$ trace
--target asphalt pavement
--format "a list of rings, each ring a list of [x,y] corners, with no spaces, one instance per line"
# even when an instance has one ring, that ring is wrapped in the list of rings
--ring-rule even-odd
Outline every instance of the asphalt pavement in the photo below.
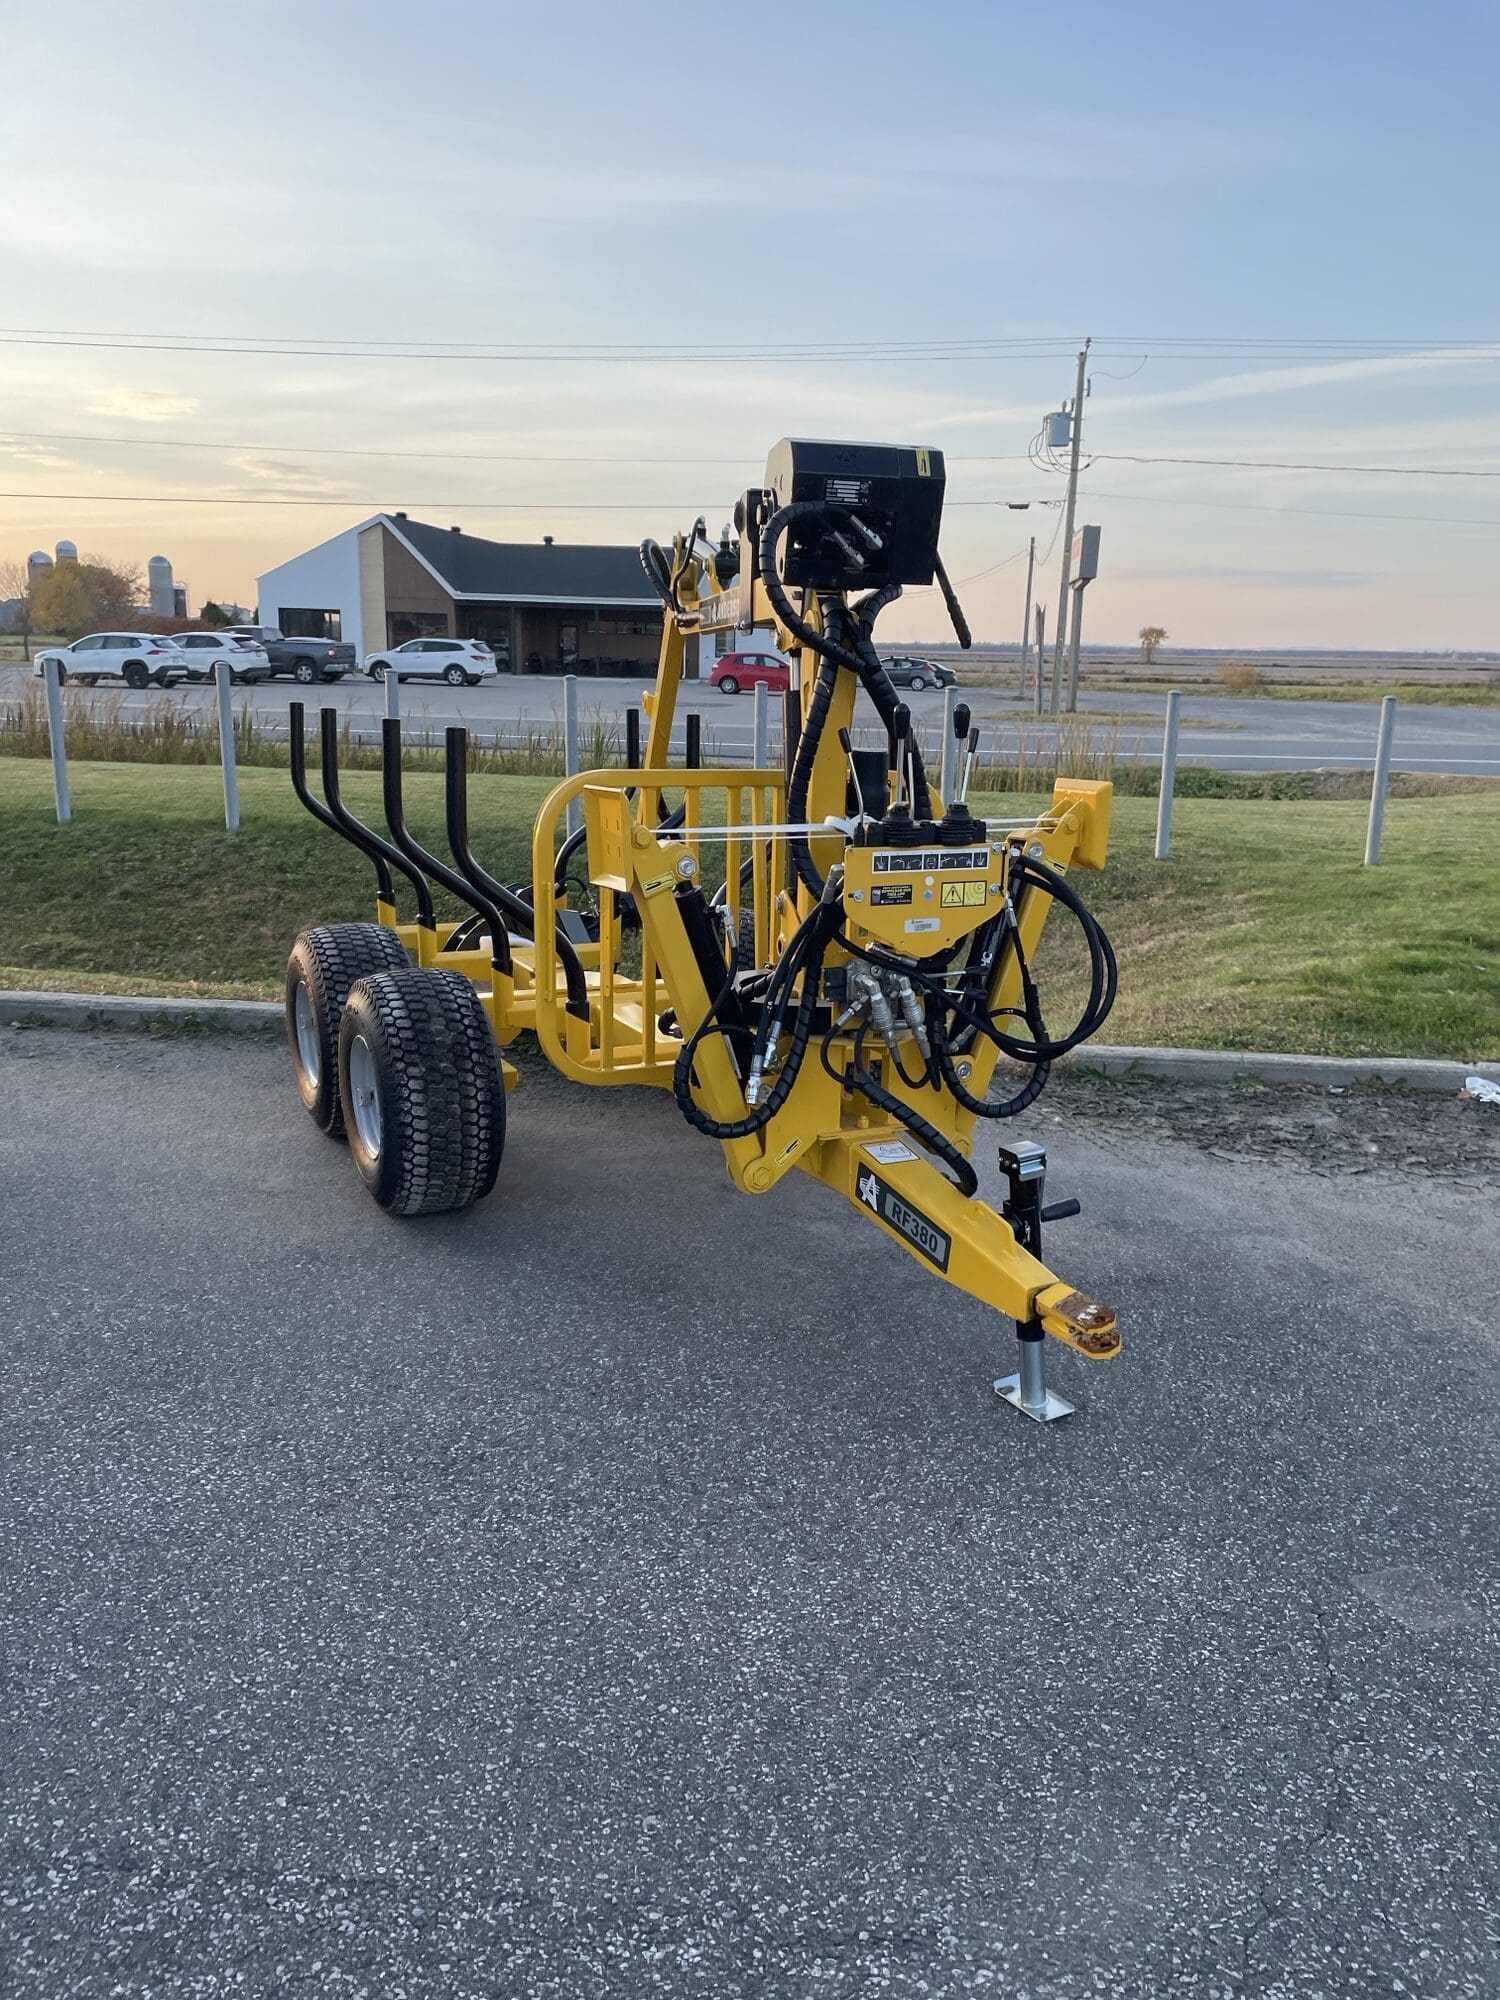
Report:
[[[1008,1331],[800,1176],[760,1201],[733,1192],[718,1155],[661,1096],[572,1089],[527,1068],[495,1197],[467,1216],[392,1223],[299,1108],[281,1049],[238,1042],[0,1030],[0,1343],[1,1991],[51,2000],[237,1995],[1014,1996],[1022,2000],[1493,1996],[1500,1987],[1497,1868],[1495,1179],[1472,1144],[1484,1107],[1430,1104],[1365,1127],[1358,1097],[1175,1098],[1171,1127],[1134,1114],[1126,1086],[1063,1087],[1027,1121],[1084,1216],[1052,1233],[1054,1266],[1121,1310],[1126,1355],[1101,1369],[1052,1348],[1054,1381],[1083,1413],[1044,1431],[997,1402],[988,1384],[1013,1358]],[[1267,1158],[1236,1146],[1233,1131],[1281,1136]]]
[[[1189,695],[1183,697],[1179,755],[1182,762],[1247,773],[1294,769],[1369,769],[1374,761],[1379,705]],[[562,728],[563,691],[560,678],[504,676],[479,687],[452,689],[440,682],[403,683],[399,701],[408,725],[439,736],[448,723],[464,722],[481,738],[513,743]],[[1408,705],[1398,709],[1392,768],[1446,774],[1500,776],[1500,709]],[[239,689],[234,698],[274,734],[285,730],[289,702],[300,697],[311,708],[331,704],[347,717],[356,738],[378,743],[385,690],[362,675],[304,690],[284,680]],[[1083,691],[1081,711],[1113,738],[1120,758],[1160,756],[1164,695]],[[703,718],[705,754],[748,763],[753,749],[753,700],[747,695],[731,696],[691,683],[682,692],[674,744],[681,755],[684,713],[695,709]],[[1018,723],[1037,748],[1052,741],[1053,723],[1018,714],[1010,689],[966,688],[962,696],[1000,754],[1014,751]],[[586,730],[595,716],[615,728],[622,741],[624,710],[638,703],[652,675],[630,678],[583,678],[578,686]],[[72,698],[86,703],[102,699],[133,716],[165,702],[206,713],[215,702],[212,688],[180,686],[168,691],[75,690]],[[935,739],[942,727],[942,693],[903,691],[920,731]],[[15,699],[27,678],[19,666],[0,666],[0,700]]]

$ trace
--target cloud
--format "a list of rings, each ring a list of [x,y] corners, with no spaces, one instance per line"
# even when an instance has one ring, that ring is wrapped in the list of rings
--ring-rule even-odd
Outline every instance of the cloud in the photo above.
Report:
[[[1132,581],[1156,581],[1207,580],[1257,588],[1358,590],[1366,588],[1377,579],[1369,573],[1336,569],[1258,568],[1216,564],[1199,564],[1156,570],[1132,570]]]
[[[1213,377],[1172,389],[1101,399],[1097,412],[1091,406],[1088,415],[1115,415],[1199,404],[1210,404],[1283,394],[1326,385],[1364,382],[1486,362],[1495,367],[1500,358],[1494,346],[1449,349],[1254,370]],[[1037,421],[1035,405],[1005,405],[955,412],[932,420],[936,425]]]
[[[0,445],[0,450],[8,460],[48,469],[60,469],[70,467],[74,461],[62,455],[30,445],[5,443]]]
[[[198,397],[132,388],[96,391],[90,398],[87,407],[91,414],[108,417],[116,417],[146,423],[161,423],[196,414],[202,408]]]
[[[351,482],[348,478],[316,469],[306,463],[257,454],[232,454],[225,463],[256,481],[272,484],[282,491],[308,497],[344,497],[349,491]]]

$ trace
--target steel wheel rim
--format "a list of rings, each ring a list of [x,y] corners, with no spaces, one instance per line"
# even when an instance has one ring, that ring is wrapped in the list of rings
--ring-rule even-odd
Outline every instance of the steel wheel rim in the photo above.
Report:
[[[352,1040],[349,1057],[349,1077],[352,1102],[350,1107],[359,1139],[367,1154],[373,1158],[380,1154],[383,1138],[383,1125],[373,1053],[362,1034]]]
[[[305,983],[300,977],[296,984],[294,996],[294,1023],[299,1059],[310,1086],[315,1092],[321,1084],[322,1052],[313,1005]]]

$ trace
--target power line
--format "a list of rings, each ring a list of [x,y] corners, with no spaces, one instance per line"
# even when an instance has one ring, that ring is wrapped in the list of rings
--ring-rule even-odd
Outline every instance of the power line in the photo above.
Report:
[[[0,343],[125,351],[249,355],[296,358],[397,359],[573,364],[608,362],[717,363],[729,361],[789,360],[832,362],[921,360],[1052,359],[1073,350],[1071,335],[986,335],[903,340],[759,343],[614,343],[382,341],[359,336],[331,337],[240,334],[219,335],[13,328],[0,330]],[[1096,338],[1095,349],[1104,352],[1152,350],[1159,358],[1176,360],[1380,358],[1430,353],[1485,359],[1500,357],[1500,343],[1486,341],[1300,337],[1115,335]]]
[[[324,456],[475,463],[576,464],[685,467],[758,464],[759,452],[717,456],[653,456],[527,452],[464,452],[378,447],[354,447],[158,437],[3,430],[0,439],[34,443],[83,443],[131,448],[162,448],[247,453],[268,456]],[[1090,452],[1090,462],[1120,462],[1136,464],[1423,477],[1500,479],[1500,468],[1379,465],[1155,454]],[[1018,453],[945,453],[946,464],[1019,463],[1031,455]]]
[[[560,349],[492,349],[479,344],[473,347],[300,345],[253,338],[231,340],[223,337],[128,339],[82,335],[47,336],[0,332],[0,344],[95,351],[391,361],[396,360],[593,366],[607,363],[722,364],[730,362],[781,362],[850,363],[864,361],[970,361],[990,358],[1051,360],[1064,349],[1052,345],[1017,348],[1002,345],[960,348],[937,344],[919,347],[850,347],[834,349],[743,347],[732,349],[602,349],[589,352]]]
[[[315,497],[293,495],[65,493],[48,491],[0,490],[0,500],[59,502],[71,504],[285,508],[358,509],[390,515],[398,511],[381,501],[354,495]],[[1385,522],[1500,529],[1500,520],[1333,509],[1271,506],[1264,504],[1120,493],[1089,487],[1084,496],[1158,505]],[[663,516],[692,512],[692,503],[684,501],[581,502],[562,498],[532,503],[480,496],[453,499],[423,498],[406,504],[438,512],[464,510],[483,513],[553,513],[601,512]],[[1006,498],[946,499],[945,509],[1009,509],[1012,503]]]
[[[752,452],[733,457],[641,457],[630,455],[518,453],[484,453],[255,443],[142,436],[0,431],[0,439],[34,442],[75,442],[132,447],[159,447],[290,456],[336,456],[487,463],[556,463],[684,466],[756,464],[762,455]]]
[[[1145,464],[1368,474],[1399,476],[1500,479],[1500,468],[1469,468],[1256,460],[1251,459],[1096,452],[1091,454],[1091,460]]]
[[[1122,493],[1089,487],[1086,497],[1193,509],[1208,508],[1216,510],[1249,511],[1281,515],[1363,520],[1373,522],[1405,523],[1482,528],[1492,532],[1500,531],[1500,519],[1481,519],[1470,517],[1439,516],[1271,505],[1266,504]]]
[[[64,503],[336,508],[363,509],[392,516],[397,510],[368,496],[344,495],[321,497],[294,495],[73,493],[26,491],[0,491],[0,500],[55,501]],[[662,515],[691,513],[693,503],[686,501],[660,501],[584,502],[561,498],[545,501],[522,502],[483,496],[470,496],[459,498],[409,500],[401,511],[415,507],[439,512],[462,509],[484,512],[618,512]],[[945,507],[1010,509],[1012,502],[1004,498],[947,499]]]

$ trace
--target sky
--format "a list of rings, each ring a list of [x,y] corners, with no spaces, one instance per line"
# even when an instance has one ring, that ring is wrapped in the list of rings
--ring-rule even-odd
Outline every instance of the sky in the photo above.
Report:
[[[1093,337],[1079,519],[1101,526],[1101,572],[1088,598],[1088,636],[1123,641],[1151,622],[1189,646],[1500,647],[1493,555],[1500,496],[1500,474],[1500,339],[1492,96],[1500,13],[1490,4],[1262,0],[1254,9],[1167,4],[1017,7],[1004,0],[830,0],[729,9],[322,0],[234,6],[79,0],[7,22],[10,88],[0,134],[0,560],[61,539],[125,562],[167,553],[192,595],[254,601],[256,575],[384,506],[501,539],[638,542],[705,517],[716,529],[782,434],[940,445],[949,464],[944,553],[978,635],[1019,637],[1029,535],[1038,534],[1040,600],[1056,597],[1063,478],[1027,456],[1043,414],[1072,394],[1077,347]],[[915,591],[881,620],[883,640],[943,637],[939,598]],[[1304,462],[1327,471],[1160,463],[1234,458]]]

